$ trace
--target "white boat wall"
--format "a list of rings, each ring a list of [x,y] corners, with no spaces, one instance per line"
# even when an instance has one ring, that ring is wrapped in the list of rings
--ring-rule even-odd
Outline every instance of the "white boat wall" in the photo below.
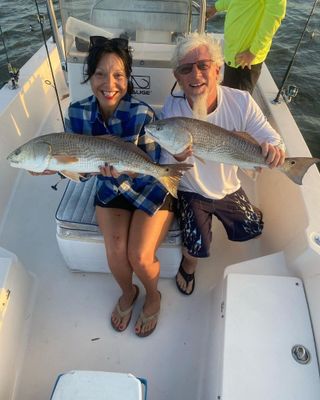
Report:
[[[134,333],[134,324],[143,305],[143,289],[137,280],[141,293],[133,313],[132,321],[125,332],[117,333],[111,328],[110,315],[121,292],[108,272],[102,239],[99,231],[79,233],[76,228],[63,228],[70,233],[61,237],[61,223],[55,218],[67,181],[60,183],[56,192],[49,187],[57,182],[57,176],[34,177],[23,171],[11,168],[5,158],[11,151],[33,137],[63,129],[54,89],[45,82],[52,79],[45,49],[41,48],[20,71],[19,89],[11,90],[5,86],[0,93],[0,400],[87,399],[142,399],[143,395],[134,382],[135,389],[121,396],[106,395],[127,373],[147,380],[147,399],[221,400],[315,400],[320,398],[319,360],[320,336],[320,177],[317,167],[313,165],[304,177],[302,186],[296,185],[279,172],[265,169],[255,181],[241,174],[243,186],[251,200],[263,211],[265,226],[260,238],[241,243],[229,242],[220,221],[213,221],[213,240],[210,258],[200,260],[196,275],[196,291],[188,298],[177,291],[174,280],[181,251],[179,240],[164,250],[161,259],[162,277],[158,285],[162,295],[161,314],[157,328],[151,336],[141,340]],[[169,64],[175,33],[187,31],[189,26],[189,1],[119,1],[97,1],[83,21],[91,25],[87,35],[95,34],[94,25],[118,37],[130,16],[130,21],[146,22],[141,29],[127,26],[134,53],[134,74],[136,81],[136,94],[158,110],[174,83]],[[277,89],[265,65],[254,95],[270,122],[282,136],[289,156],[310,156],[310,152],[285,102],[274,105]],[[50,39],[48,44],[58,92],[64,112],[71,100],[85,96],[89,88],[80,85],[84,53],[75,48],[72,33],[66,33],[65,44],[68,66],[68,87],[65,83],[56,46]],[[64,30],[69,17],[80,18],[71,0],[60,1]],[[192,7],[193,24],[201,24],[205,5],[201,1],[200,8]],[[175,30],[157,24],[157,20],[177,23],[183,18],[188,21]],[[62,377],[55,387],[59,374],[71,379],[66,387]],[[100,375],[99,370],[115,374]]]

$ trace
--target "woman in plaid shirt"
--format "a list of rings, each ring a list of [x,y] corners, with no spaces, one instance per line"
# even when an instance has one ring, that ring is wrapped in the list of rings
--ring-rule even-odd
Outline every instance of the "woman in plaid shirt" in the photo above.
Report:
[[[121,175],[111,166],[102,166],[98,178],[95,200],[97,220],[104,239],[110,269],[121,289],[122,293],[111,315],[111,324],[116,331],[124,331],[130,322],[133,306],[139,294],[139,287],[132,283],[133,271],[145,287],[146,295],[143,308],[135,326],[135,333],[142,337],[150,335],[156,326],[160,308],[161,295],[157,288],[160,266],[155,254],[165,235],[173,219],[173,199],[159,181],[150,176],[127,173]],[[145,135],[144,126],[155,119],[155,114],[149,106],[131,96],[132,84],[129,79],[132,67],[132,56],[126,39],[119,38],[109,39],[96,36],[90,38],[89,53],[86,62],[87,69],[85,82],[90,81],[93,95],[83,100],[70,104],[66,121],[67,130],[76,133],[92,135],[114,135],[134,143],[148,154],[155,162],[159,161],[161,150],[159,146]]]

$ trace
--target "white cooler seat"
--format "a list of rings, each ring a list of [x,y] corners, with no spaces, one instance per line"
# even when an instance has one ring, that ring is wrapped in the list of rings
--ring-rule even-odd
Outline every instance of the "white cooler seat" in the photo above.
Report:
[[[145,389],[143,390],[142,382],[131,374],[96,371],[70,371],[70,372],[60,375],[57,380],[50,400],[136,400],[146,399],[146,385],[144,381]]]
[[[92,178],[87,181],[82,183],[69,182],[56,212],[57,231],[56,236],[60,250],[68,266],[72,271],[79,272],[110,272],[105,252],[104,240],[97,224],[95,214],[94,201],[96,178]],[[166,237],[158,250],[157,255],[161,265],[160,277],[165,277],[170,278],[175,276],[178,270],[182,255],[181,242],[181,232],[175,219]]]

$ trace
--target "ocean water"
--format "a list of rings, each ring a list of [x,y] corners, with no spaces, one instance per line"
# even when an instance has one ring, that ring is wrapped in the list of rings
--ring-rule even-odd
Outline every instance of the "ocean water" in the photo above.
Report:
[[[289,105],[291,111],[298,125],[313,156],[320,158],[320,102],[318,98],[320,91],[320,1],[310,20],[288,78],[286,85],[294,85],[298,87],[298,94]],[[7,68],[7,58],[2,39],[4,40],[9,60],[13,66],[20,68],[43,44],[40,26],[38,22],[36,5],[34,0],[0,0],[0,25],[3,33],[0,39],[0,87],[10,79]],[[273,41],[273,45],[266,61],[269,69],[276,83],[279,87],[293,55],[314,3],[314,0],[294,1],[288,0],[286,16]],[[224,14],[219,14],[208,25],[208,31],[223,32]],[[45,36],[50,37],[50,26],[45,1],[38,0],[39,9],[44,18]],[[58,0],[54,0],[54,6],[57,11]],[[82,0],[78,0],[80,7]],[[213,0],[207,3],[212,4]]]

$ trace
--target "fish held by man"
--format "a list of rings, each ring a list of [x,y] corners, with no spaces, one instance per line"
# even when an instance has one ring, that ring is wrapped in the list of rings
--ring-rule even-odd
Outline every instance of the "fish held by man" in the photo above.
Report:
[[[188,146],[192,145],[193,155],[201,160],[209,160],[226,164],[236,165],[244,169],[256,169],[268,167],[258,142],[246,132],[232,132],[208,122],[186,117],[172,117],[148,124],[145,128],[146,134],[158,143],[170,153],[174,155],[183,152]],[[311,165],[320,162],[320,159],[308,157],[295,157],[291,158],[286,158],[282,166],[275,168],[282,172],[295,183],[301,185],[303,177]]]
[[[52,133],[35,138],[27,142],[12,152],[7,158],[12,167],[20,168],[35,172],[42,172],[46,170],[58,171],[63,175],[74,181],[79,181],[82,175],[86,173],[100,173],[99,167],[103,166],[107,164],[113,166],[117,171],[122,172],[128,171],[140,174],[150,175],[159,180],[168,191],[175,197],[177,197],[177,189],[182,174],[192,166],[191,164],[167,164],[161,165],[156,163],[143,151],[134,144],[113,136],[106,136],[102,137],[67,133]]]

